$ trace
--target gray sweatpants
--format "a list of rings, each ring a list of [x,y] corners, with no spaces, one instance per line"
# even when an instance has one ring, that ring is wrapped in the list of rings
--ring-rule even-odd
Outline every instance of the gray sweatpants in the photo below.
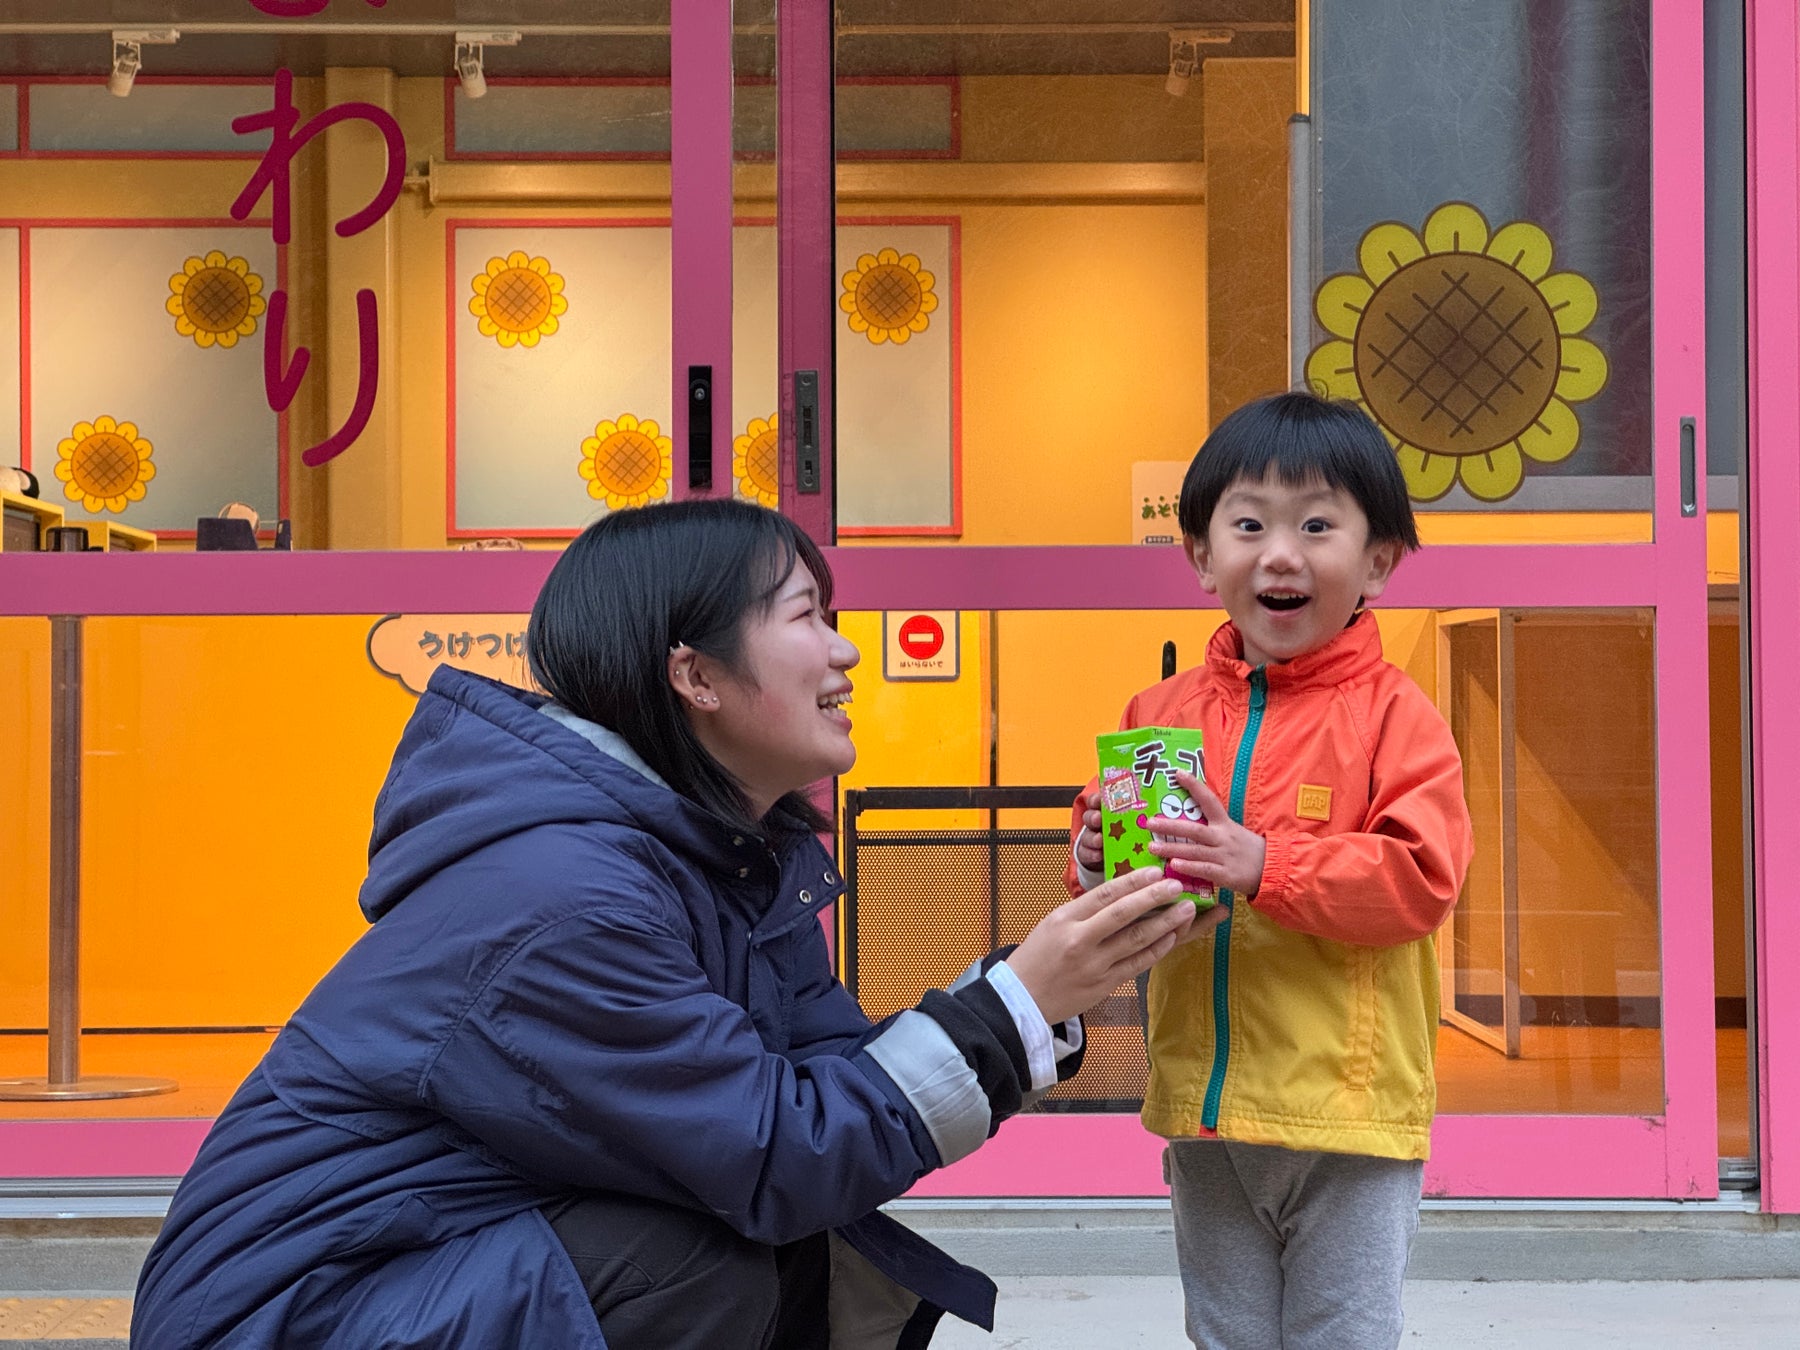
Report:
[[[1423,1163],[1211,1140],[1172,1141],[1166,1156],[1188,1336],[1201,1350],[1393,1350],[1403,1334],[1402,1281],[1418,1219]]]

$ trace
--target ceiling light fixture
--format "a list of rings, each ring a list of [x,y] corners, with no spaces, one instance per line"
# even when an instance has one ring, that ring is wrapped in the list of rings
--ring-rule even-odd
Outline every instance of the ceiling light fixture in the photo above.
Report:
[[[483,97],[487,91],[483,52],[485,45],[512,46],[518,44],[522,35],[516,30],[494,31],[459,31],[454,34],[455,46],[453,65],[465,95],[472,99]]]
[[[143,30],[115,30],[111,33],[112,43],[112,62],[106,83],[108,93],[121,98],[128,96],[142,65],[142,46],[146,44],[159,45],[170,45],[179,40],[179,31],[172,29],[147,29]]]

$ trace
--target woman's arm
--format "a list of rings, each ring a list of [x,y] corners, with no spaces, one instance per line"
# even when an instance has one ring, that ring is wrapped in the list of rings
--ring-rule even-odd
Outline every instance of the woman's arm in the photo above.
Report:
[[[1023,1049],[1001,996],[983,979],[954,992],[929,991],[917,1006],[879,1024],[850,1053],[816,1054],[795,1061],[767,1050],[748,1013],[713,990],[685,935],[625,897],[616,905],[597,903],[531,934],[479,989],[424,1072],[420,1098],[525,1175],[548,1186],[617,1190],[708,1210],[756,1240],[778,1244],[849,1221],[904,1192],[921,1174],[972,1151],[1021,1103],[1031,1083]],[[1058,1011],[1073,998],[1094,1002],[1123,978],[1113,967],[1162,955],[1172,923],[1165,914],[1131,934],[1121,911],[1103,917],[1108,900],[1147,906],[1162,898],[1159,888],[1134,891],[1111,884],[1076,903],[1088,911],[1022,943],[1033,997]],[[1072,934],[1084,924],[1088,941],[1071,945]]]

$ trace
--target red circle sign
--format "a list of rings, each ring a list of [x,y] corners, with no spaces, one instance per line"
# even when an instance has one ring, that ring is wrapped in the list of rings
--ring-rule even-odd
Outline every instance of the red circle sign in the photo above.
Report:
[[[925,614],[914,614],[906,618],[899,627],[897,638],[900,649],[907,657],[917,660],[928,660],[938,655],[944,647],[945,635],[942,625],[932,616]]]

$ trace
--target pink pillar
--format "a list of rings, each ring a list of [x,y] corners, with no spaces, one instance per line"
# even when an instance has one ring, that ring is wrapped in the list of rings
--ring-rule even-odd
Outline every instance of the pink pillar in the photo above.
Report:
[[[1800,81],[1795,64],[1800,31],[1792,3],[1752,0],[1747,7],[1749,351],[1750,536],[1747,622],[1752,623],[1750,661],[1756,968],[1761,1191],[1764,1208],[1772,1212],[1800,1213],[1800,986],[1791,958],[1800,945],[1800,786],[1789,763],[1800,744],[1800,635],[1791,618],[1800,590],[1800,556],[1793,523],[1800,514],[1800,457],[1796,457],[1795,430],[1800,424]]]
[[[673,5],[671,27],[671,143],[672,354],[670,434],[673,440],[673,496],[730,495],[732,316],[732,192],[733,6],[727,3],[690,3]],[[712,434],[712,487],[696,491],[689,488],[689,367],[711,366],[712,382],[707,414]]]
[[[778,332],[781,411],[779,476],[781,509],[823,545],[835,540],[833,347],[836,285],[834,212],[832,10],[831,0],[789,0],[781,6],[778,39],[779,123],[777,209],[779,276]],[[817,410],[813,428],[819,462],[816,492],[801,493],[797,475],[797,437],[801,428],[796,399],[796,370],[817,373]]]

